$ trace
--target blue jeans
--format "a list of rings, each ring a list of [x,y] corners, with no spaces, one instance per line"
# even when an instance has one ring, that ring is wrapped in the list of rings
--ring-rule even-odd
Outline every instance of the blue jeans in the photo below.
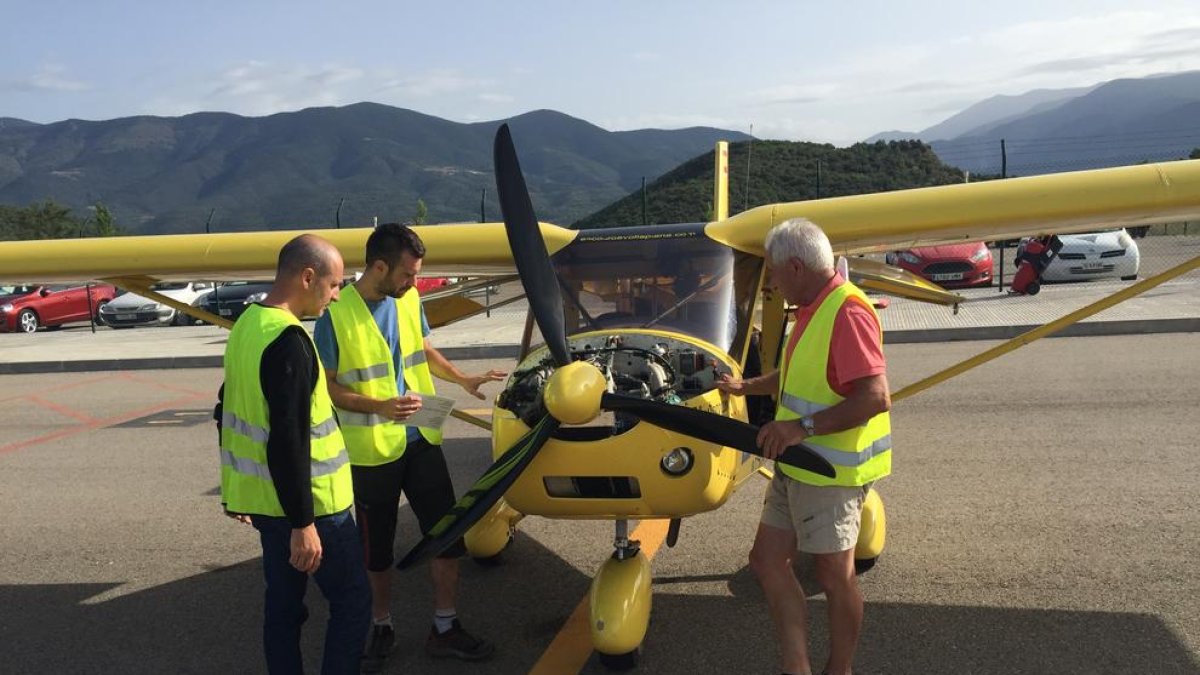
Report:
[[[322,669],[324,675],[359,674],[365,639],[370,623],[371,595],[357,526],[351,516],[351,508],[335,514],[316,518],[315,523],[322,547],[322,560],[313,577],[329,604],[330,614],[326,630]],[[254,515],[251,521],[260,534],[263,551],[263,567],[266,584],[264,614],[263,641],[268,670],[273,675],[300,675],[303,671],[300,643],[301,627],[309,615],[304,600],[309,577],[289,564],[292,527],[286,518]]]

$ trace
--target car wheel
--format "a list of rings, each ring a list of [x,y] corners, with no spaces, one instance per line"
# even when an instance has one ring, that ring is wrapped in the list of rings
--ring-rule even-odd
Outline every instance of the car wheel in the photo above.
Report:
[[[193,317],[187,313],[177,310],[172,320],[172,324],[178,326],[186,326],[193,325],[194,321]]]
[[[1137,274],[1123,276],[1122,275],[1121,280],[1126,281],[1132,281],[1137,279],[1138,277]]]
[[[17,326],[20,331],[26,333],[33,333],[37,331],[40,323],[37,315],[32,309],[25,309],[18,314]]]
[[[1036,282],[1031,282],[1028,286],[1026,290],[1026,295],[1032,296],[1037,295],[1040,290],[1040,284]]]
[[[94,321],[98,324],[105,325],[102,319],[101,310],[103,308],[108,304],[108,300],[101,300],[95,307]]]

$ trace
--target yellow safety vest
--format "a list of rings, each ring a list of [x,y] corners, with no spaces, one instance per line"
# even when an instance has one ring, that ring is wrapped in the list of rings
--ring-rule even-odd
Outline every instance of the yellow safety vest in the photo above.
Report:
[[[261,387],[260,372],[263,351],[288,327],[301,325],[292,312],[253,304],[239,319],[230,333],[224,358],[225,381],[220,442],[221,490],[227,510],[234,513],[285,516],[267,464],[267,440],[271,432],[268,405]],[[323,371],[320,367],[310,404],[311,483],[315,516],[331,515],[349,508],[353,502],[353,491],[348,454],[334,414]]]
[[[392,353],[364,300],[352,284],[342,290],[339,301],[332,303],[328,309],[338,345],[337,381],[359,394],[377,399],[389,399],[399,396]],[[406,426],[376,414],[336,408],[352,465],[373,466],[393,461],[402,456],[406,448]],[[421,330],[421,311],[419,293],[412,288],[397,300],[398,335],[405,382],[409,390],[431,395],[436,393],[424,351],[424,337]],[[439,429],[418,428],[422,436],[431,444],[440,445],[443,439]]]
[[[872,304],[858,288],[847,281],[831,291],[815,312],[786,363],[786,372],[781,374],[776,420],[795,420],[831,407],[845,399],[828,386],[827,369],[835,319],[843,303],[859,301],[874,314]],[[803,442],[835,466],[836,477],[831,479],[781,462],[777,466],[786,475],[800,482],[821,486],[860,486],[888,475],[891,469],[890,415],[885,411],[869,419],[865,424],[838,432],[813,436]]]

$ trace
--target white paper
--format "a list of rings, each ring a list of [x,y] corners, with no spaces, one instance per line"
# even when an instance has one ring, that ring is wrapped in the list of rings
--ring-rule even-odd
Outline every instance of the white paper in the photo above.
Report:
[[[421,394],[422,408],[415,413],[399,423],[408,426],[414,426],[437,429],[441,429],[454,406],[454,399],[435,395]]]

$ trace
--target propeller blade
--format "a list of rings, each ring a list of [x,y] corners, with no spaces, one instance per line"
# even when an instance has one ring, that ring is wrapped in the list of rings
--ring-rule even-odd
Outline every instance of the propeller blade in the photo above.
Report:
[[[669,430],[702,440],[733,448],[762,457],[762,450],[756,445],[759,427],[718,414],[688,407],[605,392],[601,398],[601,407],[608,410],[625,412],[636,416],[643,420]],[[825,459],[803,444],[799,444],[786,449],[778,459],[788,464],[831,478],[836,476],[834,467]]]
[[[557,365],[561,367],[571,362],[566,336],[560,287],[543,240],[507,124],[502,124],[497,132],[494,144],[494,160],[498,197],[512,254],[534,318]]]
[[[484,474],[397,564],[397,569],[405,569],[442,552],[460,538],[489,511],[528,466],[559,425],[558,421],[547,414],[524,436],[492,464]]]

